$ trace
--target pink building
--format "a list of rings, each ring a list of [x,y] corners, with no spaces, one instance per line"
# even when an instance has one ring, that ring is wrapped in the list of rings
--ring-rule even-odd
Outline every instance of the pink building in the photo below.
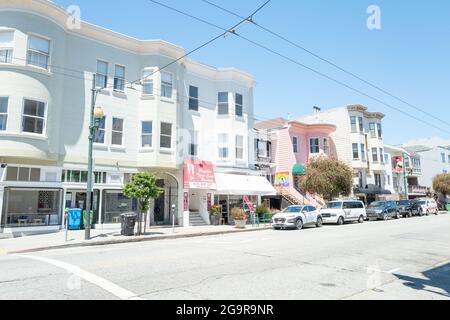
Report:
[[[295,177],[304,173],[305,166],[312,157],[318,157],[323,156],[337,158],[335,145],[330,136],[336,129],[335,125],[327,124],[307,124],[296,121],[291,121],[281,118],[256,123],[256,127],[259,137],[258,141],[257,164],[270,162],[271,165],[260,167],[265,169],[267,174],[278,191],[280,198],[289,204],[313,204],[320,207],[323,206],[323,201],[320,197],[306,193],[297,186],[294,182]],[[262,152],[264,149],[269,151],[265,153]]]

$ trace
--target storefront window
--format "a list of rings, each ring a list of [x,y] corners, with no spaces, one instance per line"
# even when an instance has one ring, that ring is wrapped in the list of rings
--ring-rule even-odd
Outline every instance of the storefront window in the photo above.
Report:
[[[137,201],[134,199],[130,199],[123,194],[122,192],[118,191],[109,190],[105,190],[103,193],[103,208],[102,223],[108,224],[113,223],[120,223],[120,215],[124,213],[133,212],[137,212]]]
[[[42,189],[38,190],[32,189],[6,189],[4,197],[3,216],[2,225],[7,228],[26,227],[53,226],[58,226],[61,222],[61,212],[60,208],[61,198],[61,190]]]

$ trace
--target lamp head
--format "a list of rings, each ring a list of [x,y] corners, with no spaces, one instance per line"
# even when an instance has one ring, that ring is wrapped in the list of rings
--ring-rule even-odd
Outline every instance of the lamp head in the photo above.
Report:
[[[95,106],[94,113],[94,118],[100,120],[98,119],[102,119],[104,117],[104,113],[103,109],[99,106],[97,106],[96,108]]]

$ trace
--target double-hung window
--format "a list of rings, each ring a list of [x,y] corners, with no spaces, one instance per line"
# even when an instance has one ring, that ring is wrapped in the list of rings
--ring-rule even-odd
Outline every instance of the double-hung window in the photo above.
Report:
[[[161,72],[161,97],[172,99],[173,89],[173,75],[170,73],[165,72]]]
[[[356,133],[357,131],[357,117],[353,116],[350,117],[351,127],[351,131],[352,133]]]
[[[0,63],[12,63],[13,48],[14,42],[14,31],[6,30],[8,31],[0,31]]]
[[[323,140],[323,144],[324,152],[327,156],[328,155],[330,154],[330,149],[329,140],[328,138],[324,138]]]
[[[190,86],[189,89],[189,110],[196,111],[200,110],[199,109],[199,92],[198,87],[192,86]]]
[[[39,134],[44,134],[45,125],[46,103],[26,99],[24,102],[23,116],[22,121],[22,130],[23,132]]]
[[[236,138],[236,159],[241,160],[245,159],[244,158],[244,137],[239,135],[237,135]]]
[[[441,157],[442,163],[445,163],[446,161],[446,157],[445,153],[441,153]]]
[[[124,120],[119,118],[113,118],[112,131],[111,140],[111,144],[117,146],[123,146],[123,140],[124,124]]]
[[[229,96],[228,92],[219,92],[218,95],[218,114],[221,115],[228,115],[229,113],[229,109],[228,96]]]
[[[189,156],[193,157],[197,157],[198,155],[198,132],[196,131],[190,131],[190,141],[188,150],[189,152]]]
[[[384,163],[384,158],[385,160],[384,153],[384,149],[382,148],[379,149],[380,153],[379,157],[380,159],[380,161],[383,165]]]
[[[218,139],[218,146],[219,158],[222,159],[227,159],[229,155],[228,150],[228,134],[219,134]]]
[[[310,141],[310,153],[312,154],[316,154],[320,153],[320,145],[319,138],[311,138]]]
[[[450,155],[448,155],[448,162],[450,165]],[[420,163],[418,166],[420,167]]]
[[[105,136],[106,122],[106,118],[105,116],[100,119],[98,128],[95,130],[94,139],[94,143],[103,144],[105,143]]]
[[[143,71],[142,76],[142,94],[148,96],[150,96],[154,94],[154,90],[153,75],[154,71],[150,69],[147,69]]]
[[[115,68],[114,85],[114,89],[115,91],[124,92],[125,82],[125,67],[118,65],[116,65]]]
[[[361,144],[360,146],[361,154],[361,159],[362,161],[366,161],[366,153],[365,148],[366,150],[365,144]]]
[[[96,83],[96,87],[99,88],[103,88],[107,87],[108,79],[108,63],[104,61],[98,60],[97,63]]]
[[[36,36],[32,35],[29,35],[28,42],[27,64],[30,65],[45,69],[48,69],[49,64],[50,52],[50,41],[41,37]]]
[[[153,144],[153,133],[152,135],[153,130],[152,121],[142,121],[141,126],[141,147],[144,148],[152,148]]]
[[[364,126],[363,119],[362,117],[358,117],[359,129],[360,133],[363,133],[364,131]]]
[[[268,142],[263,140],[257,140],[257,156],[260,158],[266,158],[269,156],[268,151]]]
[[[378,161],[378,149],[376,148],[372,148],[372,158],[374,163],[377,163]]]
[[[299,152],[299,148],[298,139],[297,137],[293,137],[292,140],[293,147],[293,151],[294,153],[298,153]]]
[[[378,138],[381,139],[382,137],[382,127],[381,123],[378,123],[377,126]]]
[[[236,116],[241,117],[243,117],[243,95],[239,94],[236,94],[235,97],[235,110]]]
[[[172,125],[171,123],[167,123],[161,122],[160,142],[160,148],[167,149],[171,149],[172,147]]]
[[[369,124],[370,130],[371,138],[377,138],[376,125],[375,123],[371,123]]]
[[[0,97],[0,131],[6,131],[7,126],[8,108],[8,97]]]
[[[358,160],[360,159],[359,156],[358,144],[357,143],[353,143],[352,145],[353,155],[353,160]]]

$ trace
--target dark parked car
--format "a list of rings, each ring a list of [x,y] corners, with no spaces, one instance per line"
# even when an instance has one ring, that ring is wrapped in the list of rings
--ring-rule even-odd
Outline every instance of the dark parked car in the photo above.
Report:
[[[399,210],[401,215],[405,218],[408,217],[412,217],[418,215],[422,216],[423,212],[421,206],[419,202],[414,200],[403,200],[397,202],[397,206]]]
[[[371,204],[367,209],[367,216],[369,220],[387,220],[390,218],[400,219],[401,215],[398,207],[396,201],[376,201]]]

